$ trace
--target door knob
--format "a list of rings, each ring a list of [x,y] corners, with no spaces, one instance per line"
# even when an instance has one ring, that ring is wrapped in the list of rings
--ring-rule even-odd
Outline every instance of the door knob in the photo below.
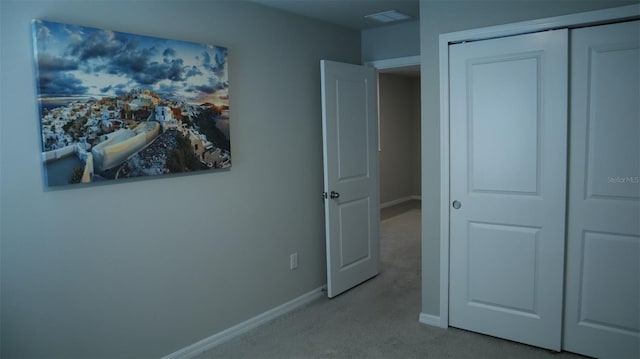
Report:
[[[454,200],[452,204],[452,205],[454,209],[458,209],[461,208],[461,202],[457,200]]]
[[[336,199],[340,197],[340,194],[338,192],[332,191],[331,190],[330,197],[332,199]]]

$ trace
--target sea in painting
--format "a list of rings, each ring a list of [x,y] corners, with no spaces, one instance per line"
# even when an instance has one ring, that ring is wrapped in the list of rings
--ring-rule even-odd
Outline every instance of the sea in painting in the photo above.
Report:
[[[137,177],[144,177],[227,168],[231,167],[228,64],[227,48],[217,46],[165,39],[40,20],[33,20],[33,31],[42,142],[42,160],[47,187]]]

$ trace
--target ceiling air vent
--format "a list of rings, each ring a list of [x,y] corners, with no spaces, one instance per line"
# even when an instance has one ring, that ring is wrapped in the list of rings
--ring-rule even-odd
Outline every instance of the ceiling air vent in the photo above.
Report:
[[[395,10],[389,10],[391,11],[386,11],[378,13],[367,15],[364,17],[372,20],[384,23],[388,23],[400,21],[412,18],[410,16],[399,12]]]

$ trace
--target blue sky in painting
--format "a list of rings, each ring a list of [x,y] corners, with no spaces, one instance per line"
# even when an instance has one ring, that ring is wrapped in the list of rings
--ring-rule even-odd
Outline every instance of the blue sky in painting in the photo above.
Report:
[[[223,47],[150,37],[39,20],[35,20],[33,26],[41,98],[116,96],[136,88],[148,89],[158,93],[163,99],[180,100],[192,103],[209,103],[227,104],[228,92],[227,50]]]

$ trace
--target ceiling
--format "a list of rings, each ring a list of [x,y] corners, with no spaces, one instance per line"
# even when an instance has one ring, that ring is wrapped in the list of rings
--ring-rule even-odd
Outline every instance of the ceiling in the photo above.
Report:
[[[364,18],[363,16],[390,10],[396,10],[412,17],[412,19],[404,21],[417,20],[419,17],[419,0],[251,0],[251,1],[282,10],[304,16],[336,24],[350,28],[360,30],[389,25]]]

